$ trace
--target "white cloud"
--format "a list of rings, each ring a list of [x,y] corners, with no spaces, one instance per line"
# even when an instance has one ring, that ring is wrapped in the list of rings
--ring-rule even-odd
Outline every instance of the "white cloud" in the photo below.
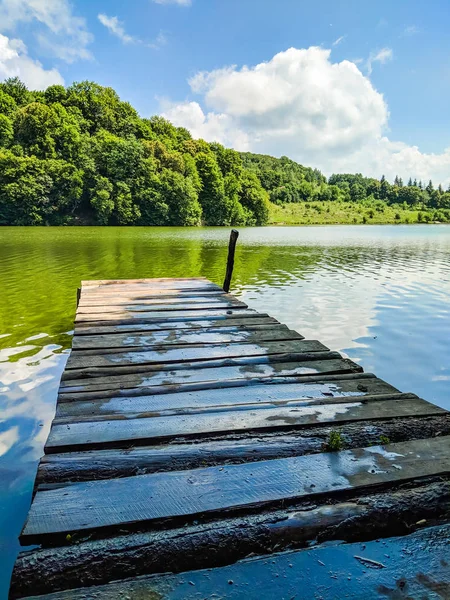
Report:
[[[53,84],[64,84],[63,76],[55,69],[48,70],[44,69],[41,63],[30,58],[27,54],[27,49],[21,40],[10,39],[0,33],[0,80],[10,77],[18,76],[30,89],[37,90],[41,90]]]
[[[389,111],[383,96],[352,61],[331,62],[331,50],[315,47],[305,49],[290,49],[276,55],[267,62],[240,68],[232,66],[208,72],[197,73],[189,82],[193,92],[201,96],[199,102],[189,101],[178,103],[163,101],[161,107],[164,116],[178,125],[189,128],[195,137],[202,137],[210,141],[216,140],[239,149],[270,154],[277,156],[286,155],[304,164],[320,168],[328,175],[334,172],[362,172],[366,175],[380,177],[383,173],[392,180],[397,174],[405,179],[410,176],[445,183],[450,177],[450,149],[441,154],[422,154],[417,147],[387,139]],[[373,56],[372,61],[386,62],[391,54],[384,49]]]
[[[346,35],[345,35],[338,37],[333,43],[332,45],[335,46],[339,45],[346,37]]]
[[[174,4],[182,6],[189,6],[192,4],[192,0],[152,0],[154,3],[163,5]]]
[[[135,43],[136,39],[126,33],[122,23],[119,21],[117,16],[110,17],[105,14],[98,14],[98,18],[101,23],[114,35],[118,37],[124,44]]]
[[[163,32],[159,32],[156,38],[151,42],[147,43],[136,37],[134,37],[126,33],[122,22],[115,16],[110,17],[105,14],[99,14],[98,17],[99,21],[114,35],[120,39],[125,44],[140,44],[154,49],[158,49],[167,44],[167,39]]]
[[[94,38],[87,30],[85,20],[81,17],[75,16],[72,11],[72,7],[67,0],[0,0],[0,32],[14,31],[19,24],[36,21],[45,27],[45,36],[41,31],[35,34],[43,50],[68,62],[72,62],[79,58],[85,59],[91,58],[91,54],[87,48]]]
[[[159,49],[167,44],[167,39],[164,33],[163,32],[159,32],[159,33],[153,42],[147,44],[150,48],[157,49]]]
[[[373,69],[372,67],[374,62],[378,62],[381,64],[385,64],[393,59],[393,53],[392,49],[386,47],[376,52],[372,52],[369,56],[367,63],[367,70],[370,76]]]
[[[403,31],[403,36],[412,36],[420,32],[418,27],[414,25],[409,25],[411,26],[406,26]]]

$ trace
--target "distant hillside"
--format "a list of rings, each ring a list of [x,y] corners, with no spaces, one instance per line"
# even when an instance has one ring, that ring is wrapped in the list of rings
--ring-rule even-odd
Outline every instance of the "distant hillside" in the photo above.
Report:
[[[382,177],[380,181],[359,175],[332,175],[328,181],[318,170],[305,167],[285,157],[277,158],[258,154],[240,153],[216,143],[194,140],[187,129],[174,126],[161,117],[141,118],[131,104],[121,101],[115,90],[86,81],[67,87],[52,85],[44,91],[29,91],[19,79],[13,77],[0,84],[0,225],[74,224],[135,225],[263,225],[268,222],[271,203],[285,206],[290,203],[333,202],[378,203],[378,207],[397,204],[407,207],[442,210],[450,209],[450,192],[434,188],[432,183],[410,182],[406,186],[398,177],[392,185]],[[433,219],[449,220],[450,216],[443,212]]]

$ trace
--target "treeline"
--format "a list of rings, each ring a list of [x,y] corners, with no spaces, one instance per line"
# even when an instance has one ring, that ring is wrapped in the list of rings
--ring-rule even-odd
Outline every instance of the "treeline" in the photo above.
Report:
[[[405,185],[398,176],[392,184],[383,177],[379,180],[356,174],[334,174],[327,180],[319,170],[305,167],[286,157],[277,158],[251,153],[241,153],[218,144],[193,139],[185,128],[176,127],[162,117],[142,118],[129,103],[121,101],[115,90],[90,82],[76,83],[69,87],[51,86],[44,91],[31,91],[16,77],[0,83],[0,225],[79,224],[124,225],[264,225],[268,221],[270,202],[279,205],[304,202],[364,203],[378,210],[387,205],[400,205],[406,208],[443,210],[427,220],[450,220],[450,190],[411,180]]]
[[[409,207],[426,208],[450,208],[450,188],[445,192],[441,185],[435,188],[431,180],[425,185],[420,181],[410,179],[405,185],[400,177],[396,176],[393,184],[389,183],[383,175],[380,180],[365,177],[361,174],[333,174],[327,181],[320,171],[302,166],[286,157],[278,159],[269,156],[247,153],[242,153],[243,163],[245,167],[257,174],[264,188],[269,194],[270,201],[276,204],[317,201],[364,202],[381,201],[389,205],[402,204]]]
[[[255,173],[245,168],[239,153],[215,143],[209,144],[202,140],[193,140],[187,129],[175,127],[161,117],[141,118],[129,103],[122,102],[114,90],[89,82],[76,83],[68,88],[59,85],[51,86],[43,92],[30,91],[15,77],[0,84],[0,224],[15,225],[57,224],[182,225],[264,225],[268,217],[268,196]]]

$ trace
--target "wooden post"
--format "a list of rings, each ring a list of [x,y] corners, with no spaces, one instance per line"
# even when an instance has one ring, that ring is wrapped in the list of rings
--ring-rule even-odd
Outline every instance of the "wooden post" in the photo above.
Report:
[[[79,288],[81,287],[77,288],[77,309],[78,307],[81,295],[81,288]]]
[[[233,271],[235,250],[236,244],[239,234],[237,230],[233,229],[231,232],[230,237],[228,251],[228,257],[227,262],[226,273],[223,288],[225,292],[229,292],[232,275]]]

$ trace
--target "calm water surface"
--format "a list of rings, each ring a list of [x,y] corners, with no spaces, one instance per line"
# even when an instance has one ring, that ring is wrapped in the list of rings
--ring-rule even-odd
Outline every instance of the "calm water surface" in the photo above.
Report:
[[[268,312],[309,338],[318,338],[334,350],[338,350],[404,391],[411,391],[450,409],[450,226],[420,226],[297,227],[241,229],[232,290],[258,310]],[[0,228],[0,598],[6,597],[10,573],[18,548],[16,540],[28,510],[35,473],[54,412],[58,385],[69,351],[77,288],[82,279],[203,276],[222,284],[229,231],[221,228],[190,229],[170,228]]]

